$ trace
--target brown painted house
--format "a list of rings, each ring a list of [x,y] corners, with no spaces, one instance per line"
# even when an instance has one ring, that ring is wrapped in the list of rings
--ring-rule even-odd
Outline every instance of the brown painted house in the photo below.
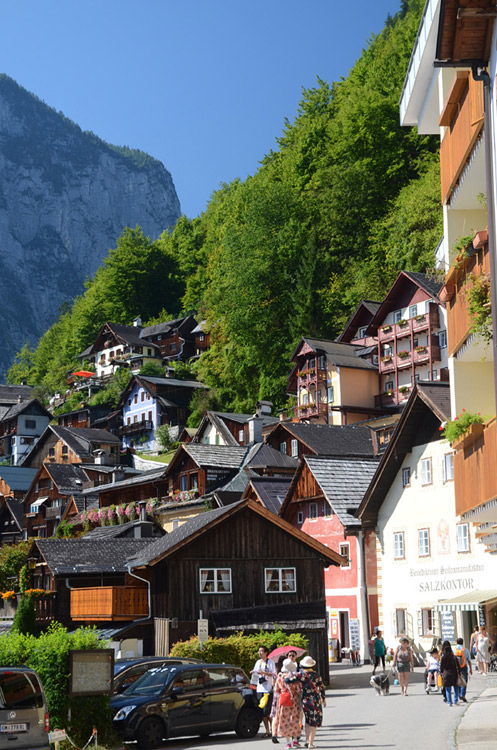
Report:
[[[265,435],[265,442],[273,448],[288,456],[300,459],[303,455],[356,455],[371,456],[374,452],[372,432],[369,426],[364,424],[341,425],[313,424],[294,422],[279,422],[272,430]]]
[[[195,355],[195,337],[192,331],[198,326],[193,316],[189,315],[182,318],[172,320],[162,323],[142,328],[140,335],[144,343],[148,342],[152,343],[158,348],[163,359],[171,361],[177,360],[186,361]]]
[[[187,491],[197,493],[202,496],[225,484],[237,474],[247,453],[247,448],[236,446],[197,444],[192,443],[181,445],[176,451],[167,468],[166,473],[169,494]]]
[[[119,438],[105,430],[88,428],[63,427],[56,425],[49,425],[27,458],[23,461],[23,466],[39,468],[44,462],[69,464],[74,463],[94,463],[97,458],[102,463],[108,465],[115,465],[119,463],[121,442]]]
[[[23,535],[23,506],[22,501],[36,474],[36,470],[17,466],[1,466],[0,471],[0,544],[4,543],[8,544],[15,543],[21,540]]]

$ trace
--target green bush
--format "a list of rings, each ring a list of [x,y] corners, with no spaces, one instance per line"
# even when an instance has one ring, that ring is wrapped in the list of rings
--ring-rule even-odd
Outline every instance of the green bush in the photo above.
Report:
[[[190,658],[198,658],[210,663],[222,663],[233,664],[240,667],[249,675],[258,657],[258,648],[262,645],[266,646],[270,651],[279,646],[292,645],[307,649],[308,641],[306,637],[299,633],[286,634],[283,630],[276,627],[274,631],[262,631],[258,633],[245,635],[240,631],[226,638],[209,638],[203,645],[201,650],[197,637],[193,637],[188,640],[175,643],[171,651],[171,656]]]
[[[59,623],[53,623],[46,632],[38,637],[13,633],[0,637],[0,666],[17,666],[26,665],[36,670],[42,681],[46,694],[50,717],[50,728],[65,728],[72,740],[81,745],[85,743],[91,735],[93,726],[96,726],[102,743],[114,741],[112,726],[112,715],[109,708],[109,696],[69,697],[69,651],[75,649],[90,649],[105,648],[107,644],[99,639],[94,628],[80,628],[71,634]],[[69,724],[69,709],[71,718]]]
[[[17,633],[27,635],[33,635],[37,633],[36,616],[34,606],[31,597],[24,595],[22,595],[18,604],[11,629],[11,633]]]

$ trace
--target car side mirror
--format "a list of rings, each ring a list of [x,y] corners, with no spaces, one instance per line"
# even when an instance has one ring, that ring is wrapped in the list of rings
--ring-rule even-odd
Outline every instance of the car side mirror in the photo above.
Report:
[[[184,693],[184,688],[180,686],[176,686],[175,688],[174,686],[171,692],[171,696],[173,699],[176,698]]]

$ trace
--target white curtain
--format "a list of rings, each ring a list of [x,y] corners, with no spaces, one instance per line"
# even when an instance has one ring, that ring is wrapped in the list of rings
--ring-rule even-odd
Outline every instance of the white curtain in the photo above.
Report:
[[[224,592],[229,592],[231,589],[231,569],[224,569],[219,571],[218,572],[221,580],[221,584],[218,590]]]
[[[282,573],[283,585],[283,589],[287,591],[295,591],[295,571],[292,569],[283,569]]]
[[[205,590],[209,574],[209,570],[201,570],[200,572],[201,588],[201,592],[204,592]]]

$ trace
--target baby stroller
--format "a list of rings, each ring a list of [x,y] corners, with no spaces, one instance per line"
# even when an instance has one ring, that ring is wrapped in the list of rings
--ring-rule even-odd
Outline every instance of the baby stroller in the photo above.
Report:
[[[491,654],[488,666],[488,671],[491,672],[497,672],[497,654]]]
[[[439,685],[439,677],[441,676],[439,672],[432,673],[435,678],[435,685],[428,683],[429,673],[426,669],[424,673],[425,691],[428,694],[440,694],[442,688]]]

